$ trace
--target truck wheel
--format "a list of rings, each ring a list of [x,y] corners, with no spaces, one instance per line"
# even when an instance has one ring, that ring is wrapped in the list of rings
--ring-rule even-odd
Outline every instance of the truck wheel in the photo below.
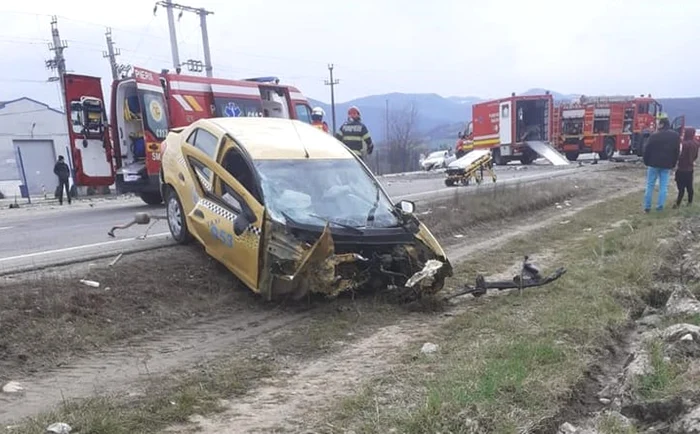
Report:
[[[454,186],[454,180],[450,179],[445,179],[445,185],[449,187]]]
[[[492,155],[493,161],[496,165],[501,166],[506,165],[508,162],[505,158],[501,156],[500,149],[497,148],[492,151]]]
[[[520,158],[520,163],[524,165],[528,165],[532,164],[535,160],[537,156],[538,155],[533,152],[529,151],[525,151],[521,157]]]
[[[579,156],[579,152],[566,152],[566,158],[570,161],[575,161],[577,160]]]
[[[172,236],[175,241],[180,244],[187,244],[191,239],[191,235],[189,232],[187,225],[186,217],[180,201],[177,194],[173,188],[167,189],[166,212],[169,229]]]
[[[604,147],[603,151],[599,153],[600,160],[607,160],[611,159],[614,155],[615,151],[615,140],[611,137],[607,137],[604,142]]]
[[[157,205],[161,204],[163,200],[161,195],[160,192],[143,192],[139,194],[139,196],[142,200],[144,202],[149,205]]]

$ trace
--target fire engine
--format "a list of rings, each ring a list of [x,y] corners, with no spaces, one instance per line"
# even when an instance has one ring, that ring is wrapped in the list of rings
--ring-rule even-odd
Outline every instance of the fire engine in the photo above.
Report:
[[[650,134],[656,130],[656,120],[662,113],[662,106],[650,96],[599,96],[591,97],[581,96],[579,100],[557,104],[554,110],[554,118],[552,135],[555,139],[555,147],[565,154],[568,160],[574,161],[583,153],[597,153],[601,160],[609,160],[617,150],[622,155],[634,154],[641,156],[644,145]],[[684,116],[675,117],[671,124],[673,129],[681,133],[683,128]]]
[[[171,128],[184,127],[201,118],[232,116],[274,117],[297,119],[311,123],[311,107],[302,93],[294,87],[280,84],[276,76],[236,80],[183,75],[165,70],[159,73],[135,67],[131,76],[113,81],[111,88],[110,121],[108,125],[100,77],[72,74],[64,74],[64,83],[71,153],[76,185],[94,187],[115,185],[119,193],[136,193],[146,204],[158,204],[162,202],[159,187],[161,144]]]
[[[504,165],[513,160],[518,160],[523,164],[531,164],[539,155],[527,145],[527,141],[537,141],[548,142],[550,138],[553,106],[553,96],[547,91],[544,95],[537,95],[517,96],[513,92],[510,97],[477,103],[472,106],[472,121],[468,122],[464,131],[459,133],[455,151],[458,159],[473,149],[491,149],[491,153],[494,163],[498,165]]]

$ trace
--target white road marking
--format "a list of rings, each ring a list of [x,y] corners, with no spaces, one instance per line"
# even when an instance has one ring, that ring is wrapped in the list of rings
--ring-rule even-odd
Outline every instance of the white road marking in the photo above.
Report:
[[[13,228],[13,226],[7,226],[3,227],[0,227],[0,230],[4,230]]]
[[[121,243],[136,241],[136,238],[128,238],[125,239],[95,243],[91,244],[76,246],[66,248],[51,250],[37,252],[10,257],[0,258],[0,263],[7,261],[30,258],[45,255],[59,254],[62,253],[80,250],[89,248],[106,246]],[[148,235],[146,239],[153,238],[159,238],[169,236],[171,232],[164,232],[155,234]]]

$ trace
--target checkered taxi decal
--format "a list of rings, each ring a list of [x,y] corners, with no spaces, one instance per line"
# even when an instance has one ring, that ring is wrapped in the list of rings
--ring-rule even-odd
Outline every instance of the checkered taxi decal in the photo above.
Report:
[[[259,246],[261,234],[261,229],[253,224],[250,224],[245,231],[239,237],[234,234],[235,242],[242,243],[252,249],[257,249]],[[233,223],[237,216],[233,213],[225,208],[207,199],[200,199],[199,204],[215,214]]]

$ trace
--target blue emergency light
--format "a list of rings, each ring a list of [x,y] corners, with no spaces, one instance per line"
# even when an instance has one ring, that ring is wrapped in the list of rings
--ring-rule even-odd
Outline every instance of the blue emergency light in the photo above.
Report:
[[[279,81],[280,81],[278,77],[272,76],[268,76],[266,77],[258,77],[245,79],[244,81],[249,81],[261,83],[268,83],[273,82],[278,85]]]

